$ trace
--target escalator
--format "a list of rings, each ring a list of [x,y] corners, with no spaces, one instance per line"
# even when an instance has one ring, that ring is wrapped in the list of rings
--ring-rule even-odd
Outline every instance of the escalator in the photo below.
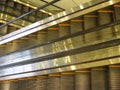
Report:
[[[30,44],[37,43],[35,45],[12,52],[5,54],[0,57],[0,90],[120,90],[119,82],[120,83],[119,77],[120,75],[120,52],[119,48],[120,42],[120,12],[119,14],[120,6],[120,0],[101,0],[101,2],[89,2],[84,5],[80,5],[79,9],[77,8],[71,9],[71,11],[65,11],[56,15],[39,22],[37,22],[31,25],[9,34],[0,38],[0,43],[3,44],[11,41],[14,39],[19,39],[36,32],[39,33],[38,38],[29,43],[25,40],[24,44]],[[43,43],[38,43],[39,40],[44,41]],[[44,34],[41,34],[41,31],[44,31]]]

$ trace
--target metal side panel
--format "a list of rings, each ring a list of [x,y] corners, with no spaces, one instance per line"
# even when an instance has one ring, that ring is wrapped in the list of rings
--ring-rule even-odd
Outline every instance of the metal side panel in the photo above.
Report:
[[[70,9],[72,10],[62,12],[54,16],[52,16],[46,19],[40,21],[28,26],[18,30],[14,32],[7,35],[1,37],[0,40],[0,44],[5,44],[3,43],[9,42],[16,39],[20,38],[35,32],[42,30],[46,28],[57,24],[71,19],[85,14],[90,12],[95,11],[102,8],[115,4],[120,2],[120,0],[111,0],[107,1],[105,0],[106,2],[99,4],[95,6],[91,7],[89,6],[95,5],[91,2],[89,2],[84,5],[80,5],[80,6],[74,9]],[[89,7],[91,8],[86,8]]]
[[[13,76],[15,75],[24,73],[24,75],[28,75],[28,73],[33,73],[33,75],[36,71],[36,73],[38,72],[42,72],[39,74],[46,74],[53,73],[51,72],[47,72],[49,71],[56,70],[57,71],[52,71],[55,73],[60,72],[55,69],[58,69],[58,67],[61,71],[61,69],[69,66],[71,67],[70,70],[77,70],[77,69],[93,67],[104,65],[115,64],[119,64],[120,62],[119,58],[120,59],[119,55],[120,53],[120,49],[119,51],[120,46],[113,46],[115,47],[111,47],[103,49],[91,51],[89,52],[81,53],[69,56],[62,57],[53,59],[54,60],[50,60],[36,63],[29,64],[18,66],[13,67],[9,68],[3,69],[0,70],[1,73],[0,74],[1,77],[13,75]],[[80,63],[80,67],[77,67],[75,66],[79,66]],[[47,73],[42,73],[45,71]],[[108,53],[111,52],[113,53]],[[69,72],[69,69],[68,70]]]
[[[35,72],[33,72],[18,74],[14,75],[6,76],[1,77],[0,80],[4,80],[13,79],[21,78],[33,76],[42,75],[48,74],[61,72],[68,71],[72,71],[80,69],[90,68],[102,66],[107,65],[116,64],[120,63],[120,58],[112,58],[114,59],[110,59],[98,61],[86,63],[83,64],[71,65],[64,67],[60,67],[52,69],[39,71]]]
[[[82,36],[80,35],[78,36],[74,36],[76,37],[69,38],[62,40],[51,43],[47,45],[39,46],[38,46],[34,48],[22,51],[11,53],[4,56],[1,56],[0,59],[0,66],[2,66],[11,64],[18,63],[24,61],[22,62],[28,61],[32,59],[41,58],[46,56],[47,58],[47,56],[55,54],[60,53],[71,50],[84,47],[86,46],[93,45],[100,43],[105,42],[112,40],[118,39],[120,38],[119,34],[116,38],[116,36],[112,36],[108,38],[105,39],[101,38],[101,40],[94,40],[93,42],[89,42],[83,43],[82,38]],[[89,36],[85,39],[86,41],[89,40],[89,41],[93,40],[93,33],[96,32],[95,30],[94,32],[85,34],[85,35]],[[114,26],[111,26],[113,27],[108,27],[103,29],[102,32],[104,29],[104,31],[108,29],[106,28],[113,28]],[[116,29],[119,29],[119,25],[116,25],[116,27],[115,25]],[[105,34],[106,36],[110,34],[110,35],[113,33],[108,33],[107,35]],[[101,34],[104,35],[105,31],[104,33]],[[97,37],[97,34],[96,35]],[[79,42],[81,43],[78,43]]]

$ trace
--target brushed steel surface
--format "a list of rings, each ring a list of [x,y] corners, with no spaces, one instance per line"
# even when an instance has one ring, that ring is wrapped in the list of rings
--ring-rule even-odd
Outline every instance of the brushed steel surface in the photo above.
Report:
[[[94,66],[98,65],[98,66],[102,64],[103,63],[99,63],[98,64],[95,60],[99,60],[98,62],[100,62],[104,61],[103,65],[104,63],[106,66],[106,63],[104,62],[109,61],[109,65],[110,64],[120,63],[119,59],[118,57],[118,62],[116,59],[116,61],[113,59],[104,60],[104,59],[105,58],[119,55],[120,53],[119,49],[120,47],[120,46],[113,46],[115,47],[111,47],[103,49],[91,51],[89,52],[81,53],[69,56],[62,57],[53,59],[53,60],[44,61],[30,64],[18,66],[16,66],[9,68],[0,70],[1,73],[0,76],[4,76],[9,75],[22,73],[34,71],[39,70],[44,70],[42,71],[46,70],[61,67],[59,68],[63,68],[63,66],[68,66],[73,65],[69,68],[71,68],[71,70],[76,70],[77,68],[76,69],[76,64],[83,63],[84,63],[83,66],[83,67],[80,68],[82,68],[86,68],[86,67],[86,62],[91,61],[95,61],[90,65],[88,66],[87,67],[90,67],[92,64]],[[109,53],[109,52],[113,52],[114,53]],[[103,60],[99,61],[101,60],[98,59],[103,59]],[[95,64],[94,64],[95,62],[97,63]],[[103,53],[105,54],[100,54]]]
[[[116,36],[112,36],[108,38],[102,40],[101,38],[101,40],[97,40],[93,42],[85,43],[81,44],[82,40],[81,42],[81,34],[80,36],[72,37],[73,38],[68,38],[64,40],[59,41],[48,44],[49,45],[40,46],[27,50],[22,51],[8,54],[9,55],[1,56],[0,59],[0,66],[2,66],[6,65],[20,62],[24,61],[28,61],[32,59],[38,58],[39,56],[39,58],[47,55],[50,55],[62,52],[67,51],[78,48],[83,47],[90,45],[93,45],[101,42],[105,42],[111,40],[119,39],[120,38],[119,34],[116,38]],[[89,37],[86,37],[90,39],[93,35],[92,33],[88,33],[89,35]],[[116,29],[118,28],[119,30],[119,27],[116,27]],[[105,29],[101,30],[103,31],[104,30],[105,32]],[[78,40],[77,42],[75,41]],[[117,24],[116,26],[118,26]],[[104,34],[103,32],[102,34]],[[112,34],[111,32],[110,34]],[[107,31],[107,28],[106,29]],[[81,43],[78,43],[79,42]]]
[[[1,76],[0,80],[14,79],[17,78],[32,76],[47,74],[59,72],[66,71],[81,69],[93,67],[99,66],[103,65],[116,64],[120,63],[120,62],[119,58],[114,58],[105,60],[103,58],[109,57],[116,56],[120,54],[120,49],[119,51],[120,46],[113,46],[115,47],[110,47],[108,48],[91,51],[83,53],[79,53],[74,55],[70,55],[58,58],[53,58],[55,59],[40,62],[29,64],[17,66],[10,67],[8,68],[0,69],[0,76]],[[81,45],[77,45],[73,44],[75,40],[80,38],[80,36],[76,36],[78,37],[69,38],[61,41],[56,42],[46,45],[38,47],[28,50],[12,53],[6,56],[0,57],[0,66],[2,66],[14,63],[32,59],[39,57],[45,56],[50,54],[54,54],[60,52],[70,50],[84,46],[91,45],[91,44],[92,43],[88,43],[80,46]],[[98,7],[97,10],[98,9],[114,4],[120,1],[118,0],[111,0],[101,4],[94,6],[94,8],[91,7],[91,9],[86,9],[86,13],[90,11],[88,10],[95,11],[97,6]],[[115,37],[110,37],[109,39],[105,40],[97,41],[93,43],[92,44],[96,44],[100,42],[104,42],[120,38],[119,36]],[[77,15],[83,15],[84,12],[81,11],[81,14],[78,12],[75,16]],[[97,60],[98,59],[102,59],[104,60],[99,61],[95,61],[93,60]],[[87,61],[94,61],[95,62],[89,62]],[[86,62],[87,62],[89,63],[83,63]],[[26,27],[29,28],[31,27]],[[35,71],[38,70],[40,71]],[[12,75],[15,74],[17,75]],[[66,18],[65,20],[67,20]],[[52,23],[51,25],[53,25]],[[74,38],[76,39],[73,39]],[[109,53],[110,52],[112,53]],[[7,75],[9,76],[6,76]]]
[[[106,7],[110,5],[112,5],[116,3],[120,2],[119,0],[112,0],[108,1],[104,0],[107,2],[103,3],[102,3],[98,5],[93,7],[87,8],[88,7],[101,2],[101,0],[96,2],[94,1],[94,4],[92,4],[93,2],[89,2],[79,6],[80,7],[76,7],[74,10],[74,8],[70,10],[62,12],[58,14],[42,20],[37,22],[25,27],[18,30],[7,35],[0,37],[0,44],[5,44],[3,43],[9,42],[16,39],[23,37],[32,33],[34,33],[38,31],[42,30],[46,28],[57,24],[71,19],[85,14],[99,9]],[[76,9],[77,8],[79,9]],[[86,8],[88,9],[85,9]],[[82,10],[83,9],[85,10]]]
[[[34,72],[19,74],[13,75],[1,77],[0,80],[3,80],[14,79],[26,77],[33,76],[41,75],[54,73],[68,71],[76,70],[81,69],[89,68],[103,66],[105,65],[116,64],[120,63],[120,58],[113,58],[115,59],[110,59],[98,61],[93,62],[89,63],[80,64],[67,66],[65,67],[61,67],[60,69],[60,67],[53,69],[45,70]]]

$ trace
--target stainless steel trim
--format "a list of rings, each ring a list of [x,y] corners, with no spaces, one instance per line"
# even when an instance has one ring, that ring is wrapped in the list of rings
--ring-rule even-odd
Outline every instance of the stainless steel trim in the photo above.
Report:
[[[87,7],[94,5],[92,3],[94,2],[89,2],[84,5],[79,5],[81,6],[77,7],[79,9],[74,8],[76,9],[70,9],[72,10],[62,12],[56,15],[52,16],[48,18],[35,23],[31,25],[25,27],[14,32],[4,36],[0,37],[0,44],[5,44],[3,43],[9,42],[11,41],[25,36],[38,31],[43,30],[43,29],[57,24],[71,19],[85,14],[99,9],[106,7],[110,5],[112,5],[116,3],[120,2],[120,0],[112,0],[108,1],[104,0],[107,1],[96,6],[91,7],[84,10],[81,10]],[[97,2],[98,4],[98,1]],[[78,11],[80,12],[77,12]]]
[[[86,46],[95,45],[99,43],[101,43],[114,40],[116,39],[120,39],[120,38],[119,34],[116,38],[116,35],[114,38],[113,36],[106,39],[102,39],[97,41],[96,39],[93,44],[93,42],[91,42],[87,43],[87,42],[83,44],[77,42],[76,44],[76,40],[79,40],[79,42],[83,42],[80,40],[81,36],[71,37],[73,38],[68,38],[64,40],[59,41],[52,43],[51,43],[47,45],[37,47],[27,50],[13,53],[7,54],[9,55],[1,56],[0,59],[0,66],[3,66],[12,64],[21,62],[26,61],[28,61],[32,59],[32,60],[39,57],[40,58],[44,56],[50,55],[62,52],[67,51],[78,48],[81,48]],[[120,25],[116,25],[116,29],[120,29],[119,28]],[[114,28],[112,27],[107,27],[106,29],[107,31],[107,28]],[[91,34],[92,36],[92,33],[89,33],[89,35]],[[103,31],[104,30],[105,32],[104,28],[103,30],[100,31]]]
[[[74,55],[69,55],[64,57],[56,58],[52,60],[45,61],[29,64],[23,65],[10,67],[10,68],[1,69],[0,71],[0,73],[1,71],[0,76],[4,76],[9,75],[22,73],[35,71],[38,70],[45,70],[54,68],[58,68],[58,67],[60,68],[64,66],[64,67],[70,65],[75,65],[81,63],[92,62],[96,62],[96,60],[101,61],[107,59],[111,58],[109,57],[114,57],[120,55],[120,49],[119,51],[120,46],[119,44],[119,46],[115,46],[102,49],[95,50],[83,53],[79,53]],[[109,53],[109,52],[113,52],[114,53]],[[114,64],[114,62],[111,62],[112,65],[112,63]],[[119,63],[120,62],[115,62],[115,63]]]
[[[83,69],[96,67],[103,66],[107,65],[116,64],[120,63],[120,58],[112,58],[114,59],[109,59],[105,60],[97,61],[94,62],[81,64],[73,65],[68,66],[59,68],[58,66],[58,68],[46,70],[34,72],[26,73],[14,75],[2,77],[1,76],[0,80],[5,80],[14,79],[27,77],[40,75],[44,75],[54,73],[63,72],[68,71],[72,71],[80,69]]]
[[[109,57],[116,56],[120,54],[119,47],[120,46],[116,46],[108,48],[104,49],[96,50],[90,52],[82,53],[74,55],[57,58],[56,58],[52,60],[45,61],[37,63],[28,64],[14,67],[6,68],[0,70],[0,76],[10,75],[12,76],[1,77],[0,80],[12,79],[24,77],[40,75],[46,74],[59,72],[73,70],[81,69],[86,68],[94,67],[102,65],[116,64],[120,63],[120,62],[119,58],[107,59],[108,60],[94,61],[94,60]],[[14,63],[14,61],[21,62],[19,61],[28,60],[32,58],[39,57],[40,57],[41,54],[44,55],[52,54],[57,52],[69,50],[77,47],[72,47],[71,38],[61,41],[46,45],[46,47],[42,46],[37,48],[37,49],[33,49],[20,52],[19,52],[12,54],[6,58],[2,57],[0,59],[1,66],[3,63],[3,65],[7,64],[6,65],[10,63]],[[108,6],[113,4],[115,3],[110,4],[110,1],[109,1],[99,5],[103,5],[101,6],[98,5],[90,8],[93,10],[96,10],[96,7],[101,8],[105,7],[107,3]],[[52,46],[56,47],[56,45],[60,45],[58,44],[62,42],[64,47],[60,47],[56,49],[51,51],[51,48],[49,48],[48,52],[45,51],[47,50],[43,50],[47,47],[54,47]],[[83,64],[79,64],[79,63],[83,63],[85,61],[92,61],[93,59],[94,62],[91,63],[91,62]],[[85,12],[81,11],[81,13],[79,12],[75,14],[75,16],[80,15],[81,15]],[[100,57],[99,51],[101,53],[106,52],[106,54],[102,54]],[[93,57],[88,56],[87,58],[87,55],[95,55],[95,57],[91,56]],[[41,53],[38,51],[37,51],[38,49],[42,51],[40,52],[44,52],[46,53]],[[36,70],[40,70],[42,71],[32,72],[30,71],[34,71]],[[115,52],[113,53],[109,53],[107,52],[111,50],[111,52]],[[89,8],[88,8],[86,12],[87,13],[89,12]],[[111,1],[116,1],[116,4],[118,0],[113,0]],[[54,25],[54,23],[49,23],[52,25]],[[13,74],[17,74],[18,75],[11,75]],[[111,39],[117,39],[115,38],[111,37],[113,38]],[[19,74],[20,73],[24,73],[25,74]],[[26,72],[31,72],[29,73],[25,73]],[[70,17],[74,17],[74,15]],[[116,38],[120,38],[119,36]],[[66,20],[68,19],[63,18]],[[107,41],[105,40],[106,41],[101,41],[103,42]],[[16,60],[12,60],[15,59],[16,57]],[[81,57],[85,56],[84,57],[84,58]],[[29,28],[31,27],[26,27]],[[99,42],[94,42],[97,43]],[[39,26],[38,28],[40,28]],[[87,43],[86,45],[88,45]],[[6,61],[7,59],[7,63]],[[36,54],[33,54],[34,53]],[[27,55],[29,56],[26,56]],[[25,56],[27,57],[24,57]],[[54,69],[55,68],[57,69]],[[43,70],[44,69],[46,70]],[[48,69],[50,70],[47,70]]]

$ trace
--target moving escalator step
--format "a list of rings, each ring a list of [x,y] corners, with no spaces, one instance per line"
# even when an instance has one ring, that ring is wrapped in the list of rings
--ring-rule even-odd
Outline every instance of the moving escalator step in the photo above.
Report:
[[[18,81],[11,81],[10,83],[9,90],[17,90],[18,88]],[[1,90],[1,89],[0,88],[0,90]]]
[[[113,10],[98,10],[98,13],[99,25],[103,25],[109,23],[113,21]]]
[[[58,36],[58,32],[59,28],[53,27],[55,28],[51,27],[53,28],[48,28],[47,33],[47,40],[52,40],[57,38]]]
[[[109,67],[109,90],[120,90],[120,65],[112,65],[110,66]]]
[[[90,87],[90,70],[78,70],[80,71],[76,71],[75,78],[75,90],[91,90]]]
[[[94,14],[86,14],[88,15],[84,15],[84,28],[85,30],[96,27],[97,25],[97,18],[98,16]]]
[[[18,90],[23,90],[28,88],[26,87],[27,85],[27,81],[23,80],[19,80],[18,83]]]
[[[35,86],[36,89],[34,90],[47,90],[47,83],[48,77],[46,76],[39,76],[36,80],[36,88]]]
[[[27,90],[35,90],[36,88],[36,79],[32,79],[28,80],[26,87],[27,86],[28,87]]]
[[[107,87],[107,69],[105,68],[95,68],[91,69],[91,86],[92,90],[108,90]]]
[[[58,32],[60,38],[61,37],[71,34],[70,33],[70,24],[68,23],[63,23],[59,24],[59,34]]]
[[[120,20],[120,4],[116,5],[114,5],[114,9],[116,18],[116,20]]]
[[[72,20],[71,20],[70,24],[71,24],[70,28],[71,30],[71,34],[78,32],[83,30],[83,20],[81,19],[74,19]]]
[[[75,90],[75,87],[74,80],[75,82],[74,77],[74,73],[72,72],[68,72],[66,73],[61,73],[61,87],[60,85],[61,89],[62,90]]]
[[[98,25],[102,25],[106,24],[111,23],[114,21],[114,16],[115,18],[114,13],[114,11],[112,10],[98,10],[98,17],[99,15],[98,20]],[[115,32],[113,27],[107,27],[109,28],[105,28],[99,31],[98,32],[99,36],[98,39],[103,40],[112,38],[115,34],[113,33]]]
[[[97,26],[97,22],[98,16],[95,14],[86,14],[88,15],[84,15],[84,29],[87,30],[88,30]],[[91,43],[92,40],[93,42],[97,40],[97,38],[98,32],[96,31],[94,32],[93,32],[85,34],[85,43]]]
[[[41,31],[37,32],[37,39],[39,43],[42,43],[46,41],[47,39],[47,31],[43,30],[45,31]]]
[[[60,74],[50,74],[48,78],[47,85],[47,90],[60,90]]]

